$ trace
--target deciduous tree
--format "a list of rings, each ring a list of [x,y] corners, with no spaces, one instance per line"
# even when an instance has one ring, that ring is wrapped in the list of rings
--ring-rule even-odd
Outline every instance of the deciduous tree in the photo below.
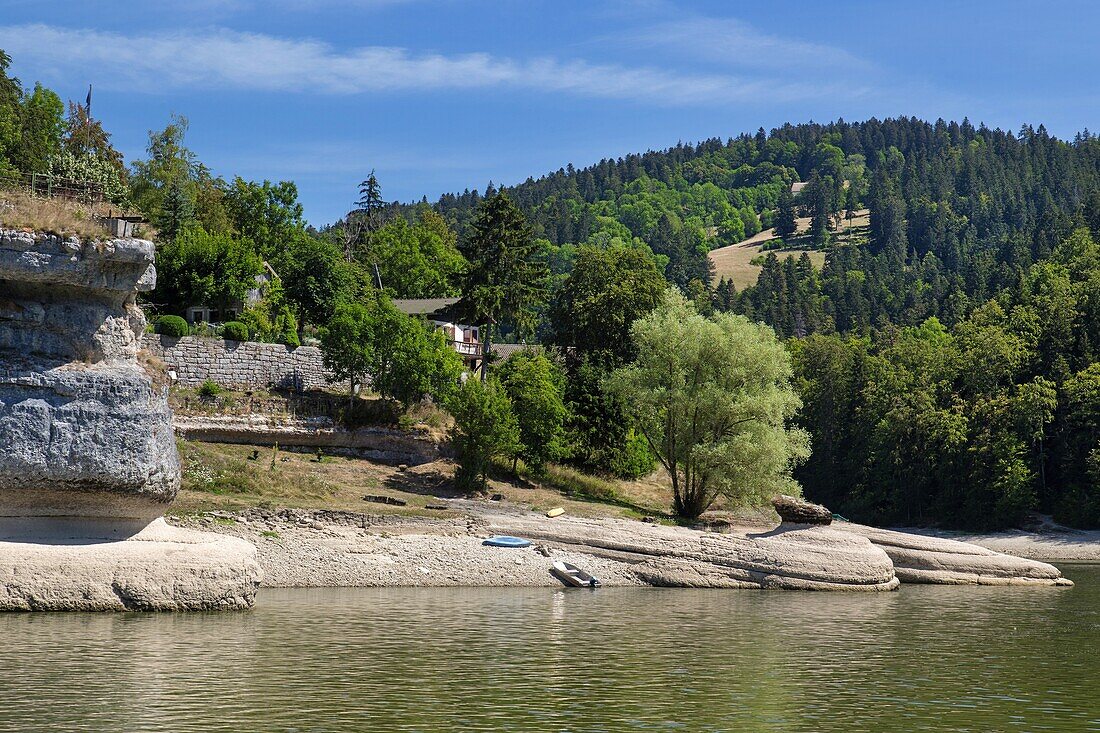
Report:
[[[482,490],[486,487],[488,474],[494,459],[514,455],[520,444],[519,427],[508,396],[503,386],[492,376],[485,380],[469,379],[448,403],[448,408],[455,420],[452,437],[459,464],[456,474],[456,483],[459,488],[468,491]]]
[[[565,376],[561,368],[544,354],[531,350],[525,350],[512,356],[499,367],[498,376],[511,400],[518,424],[520,439],[512,464],[515,471],[515,459],[522,458],[528,468],[537,474],[542,473],[547,462],[564,458],[569,454],[565,431],[568,412],[564,401]]]
[[[611,379],[612,389],[623,397],[643,434],[672,479],[674,513],[687,518],[697,517],[721,495],[738,505],[758,502],[776,491],[799,491],[791,476],[792,467],[808,455],[808,435],[787,425],[800,403],[791,386],[790,358],[770,328],[727,313],[708,319],[696,313],[690,302],[676,291],[669,291],[660,307],[635,323],[632,331],[637,357],[634,363],[617,371]]]

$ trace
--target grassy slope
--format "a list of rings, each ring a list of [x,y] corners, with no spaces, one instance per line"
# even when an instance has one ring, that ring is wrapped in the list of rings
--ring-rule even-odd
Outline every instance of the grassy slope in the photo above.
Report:
[[[178,441],[183,467],[183,486],[171,513],[182,514],[219,509],[232,510],[259,506],[269,508],[287,507],[344,510],[364,513],[451,516],[455,513],[426,508],[430,505],[442,505],[441,499],[459,497],[453,487],[453,465],[445,461],[404,470],[364,459],[328,456],[318,462],[315,455],[238,445]],[[672,499],[667,478],[659,473],[638,481],[625,481],[588,475],[565,466],[551,466],[546,477],[513,477],[503,466],[490,483],[489,494],[502,494],[506,503],[541,511],[561,506],[574,516],[655,517],[665,518]],[[407,506],[399,507],[362,500],[364,495],[384,495],[406,500]],[[251,459],[254,450],[259,457]]]
[[[761,232],[741,242],[711,251],[709,256],[715,267],[715,281],[723,277],[732,279],[738,291],[756,283],[761,267],[750,262],[764,252],[762,246],[776,238],[774,230],[770,229]],[[825,251],[809,249],[809,242],[805,232],[809,229],[810,218],[799,218],[798,225],[800,234],[793,238],[788,247],[775,252],[781,259],[787,256],[799,257],[803,251],[808,252],[813,264],[819,268],[824,264]],[[834,235],[834,241],[837,245],[858,244],[866,239],[866,231],[869,224],[868,212],[864,210],[856,213],[850,230],[846,219],[843,223],[840,232]]]

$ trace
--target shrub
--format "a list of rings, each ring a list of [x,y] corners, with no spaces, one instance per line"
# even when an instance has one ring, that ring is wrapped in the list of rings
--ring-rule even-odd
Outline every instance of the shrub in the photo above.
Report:
[[[627,432],[626,440],[621,451],[612,458],[610,468],[613,473],[620,478],[635,479],[643,477],[651,473],[655,469],[656,459],[644,437],[632,429]]]
[[[213,338],[217,336],[217,329],[207,322],[204,321],[193,324],[190,330],[190,335],[192,336]]]
[[[300,345],[298,334],[298,322],[287,300],[285,292],[278,280],[265,285],[262,300],[242,313],[239,320],[246,325],[251,339],[261,342],[282,343],[295,348]]]
[[[238,321],[230,321],[223,324],[221,334],[223,339],[235,341],[249,341],[249,332],[248,328],[245,324]]]
[[[473,376],[449,399],[448,408],[456,420],[451,437],[456,450],[459,466],[456,472],[456,486],[465,491],[483,490],[486,486],[488,472],[494,458],[512,456],[520,445],[519,428],[505,389],[494,378],[484,383]]]
[[[198,391],[201,396],[208,397],[215,397],[223,391],[222,387],[215,381],[208,379],[203,382]]]
[[[189,335],[189,327],[186,321],[181,317],[173,315],[165,315],[157,318],[155,322],[155,331],[156,333],[173,337],[182,337]]]

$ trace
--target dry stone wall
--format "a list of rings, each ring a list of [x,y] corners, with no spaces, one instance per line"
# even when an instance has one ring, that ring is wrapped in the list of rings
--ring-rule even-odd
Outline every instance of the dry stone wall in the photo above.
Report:
[[[179,338],[155,334],[145,334],[142,347],[167,364],[168,368],[176,373],[177,383],[185,387],[196,387],[209,379],[224,387],[238,389],[264,389],[277,388],[307,390],[329,387],[343,388],[344,384],[334,381],[324,368],[319,348],[306,346],[292,348],[286,345],[254,342],[239,342],[191,336]]]

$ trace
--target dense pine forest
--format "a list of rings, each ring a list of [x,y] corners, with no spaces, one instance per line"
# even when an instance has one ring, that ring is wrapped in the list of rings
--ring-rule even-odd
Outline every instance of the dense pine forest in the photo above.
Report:
[[[395,311],[389,299],[460,296],[466,316],[496,338],[559,346],[553,365],[534,358],[496,368],[498,386],[472,396],[502,416],[520,404],[509,456],[537,466],[553,460],[626,477],[647,473],[661,456],[631,409],[629,389],[609,389],[613,375],[643,360],[630,325],[652,314],[696,312],[751,341],[724,313],[769,325],[785,344],[800,405],[792,426],[810,436],[809,455],[793,472],[806,494],[854,520],[987,528],[1019,525],[1035,509],[1075,526],[1100,526],[1100,141],[1086,131],[1065,142],[1029,125],[1013,132],[954,122],[895,119],[794,125],[568,168],[510,187],[442,196],[436,203],[387,203],[380,179],[366,173],[354,211],[321,229],[306,225],[294,182],[256,182],[215,175],[186,144],[187,120],[178,116],[150,134],[146,155],[127,165],[89,109],[7,75],[10,58],[0,53],[0,184],[39,174],[96,182],[112,206],[142,213],[158,246],[158,287],[142,303],[153,319],[174,319],[179,334],[190,329],[178,316],[195,303],[227,309],[270,267],[278,276],[234,324],[190,330],[297,345],[310,338],[322,343],[341,375],[368,380],[396,402],[443,397],[459,368],[441,337]],[[762,248],[759,279],[740,290],[715,271],[708,252],[775,229]],[[660,312],[670,283],[688,298]],[[788,256],[783,250],[816,251],[818,258]],[[851,237],[857,211],[869,224]],[[710,333],[713,326],[692,321],[696,333]]]
[[[988,527],[1016,525],[1030,509],[1047,510],[1066,523],[1095,526],[1100,522],[1100,255],[1100,140],[1086,131],[1066,142],[1027,125],[1015,133],[962,123],[902,118],[858,123],[802,124],[605,161],[580,170],[569,167],[505,190],[529,218],[555,272],[567,273],[578,246],[621,244],[650,251],[668,279],[685,290],[703,310],[728,310],[765,322],[790,341],[803,405],[798,421],[813,435],[812,456],[796,473],[808,495],[863,521]],[[706,252],[776,225],[792,205],[813,221],[812,243],[826,252],[825,266],[817,271],[807,259],[767,255],[758,283],[738,293],[727,281],[714,282]],[[472,191],[442,197],[434,207],[462,234],[482,197]],[[833,243],[831,232],[849,211],[869,208],[870,228],[862,247]],[[790,184],[809,182],[792,203]]]

